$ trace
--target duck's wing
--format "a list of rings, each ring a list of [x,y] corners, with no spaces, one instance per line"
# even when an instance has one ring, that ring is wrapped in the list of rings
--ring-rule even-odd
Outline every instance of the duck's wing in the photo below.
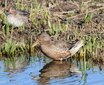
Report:
[[[69,51],[71,54],[72,57],[84,44],[84,41],[82,40],[77,41],[75,44],[74,44],[72,48],[71,47]]]
[[[30,15],[30,13],[26,11],[22,10],[17,10],[17,12],[19,15],[28,16]]]
[[[54,45],[58,48],[60,48],[58,49],[68,50],[69,47],[68,43],[61,41],[57,41]]]

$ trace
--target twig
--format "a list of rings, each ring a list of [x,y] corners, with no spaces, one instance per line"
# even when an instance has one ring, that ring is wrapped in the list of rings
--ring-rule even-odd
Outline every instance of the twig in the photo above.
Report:
[[[77,19],[75,18],[79,19],[77,18],[83,15],[87,13],[82,13],[68,18],[69,19]],[[92,10],[88,11],[88,13],[92,13],[99,10],[104,9],[104,7],[102,7]]]

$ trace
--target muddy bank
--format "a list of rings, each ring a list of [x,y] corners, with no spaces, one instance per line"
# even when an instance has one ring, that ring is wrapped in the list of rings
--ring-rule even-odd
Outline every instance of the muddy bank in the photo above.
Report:
[[[42,32],[46,32],[52,37],[57,40],[63,40],[69,42],[71,42],[77,39],[82,39],[85,41],[85,45],[84,50],[82,49],[83,53],[86,48],[91,54],[91,55],[93,54],[92,52],[99,48],[101,50],[100,53],[104,50],[102,50],[104,45],[103,43],[104,41],[104,7],[103,3],[104,4],[103,0],[94,0],[96,1],[90,0],[82,0],[84,1],[76,0],[72,1],[66,0],[48,0],[44,1],[42,0],[38,0],[38,2],[32,2],[32,0],[27,0],[19,1],[18,3],[18,0],[12,1],[14,0],[7,0],[7,4],[2,0],[0,2],[0,10],[3,12],[0,12],[0,48],[5,48],[5,44],[11,39],[15,44],[22,43],[24,44],[26,49],[29,49],[32,44],[35,40],[37,35],[41,33]],[[4,23],[3,25],[2,23],[4,19],[3,13],[9,12],[8,11],[11,6],[12,8],[12,6],[17,9],[21,10],[25,10],[30,12],[29,21],[32,23],[30,27],[21,27],[11,30],[11,26],[8,33],[6,30],[5,32],[6,27]],[[92,49],[91,50],[91,51],[88,50]],[[95,50],[93,50],[94,48]]]

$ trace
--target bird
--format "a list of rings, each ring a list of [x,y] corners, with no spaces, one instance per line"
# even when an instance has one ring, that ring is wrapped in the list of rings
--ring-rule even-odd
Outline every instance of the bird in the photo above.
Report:
[[[52,40],[52,38],[46,33],[40,33],[42,34],[38,35],[36,40],[33,44],[32,47],[33,48],[37,45],[39,45],[40,50],[47,56],[50,58],[54,59],[52,60],[57,60],[61,61],[66,60],[70,57],[76,54],[77,51],[84,45],[84,41],[82,40],[77,40],[75,44],[70,46],[68,46],[70,45],[65,42],[61,41],[56,41]]]
[[[25,11],[18,10],[13,8],[12,6],[9,10],[9,12],[7,16],[7,21],[9,25],[16,27],[20,27],[25,25],[29,22],[28,21],[29,12]]]

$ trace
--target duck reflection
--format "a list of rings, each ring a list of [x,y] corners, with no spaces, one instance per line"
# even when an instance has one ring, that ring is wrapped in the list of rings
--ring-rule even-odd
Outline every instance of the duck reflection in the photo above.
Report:
[[[79,74],[82,72],[80,71],[79,71],[77,67],[73,64],[70,63],[66,61],[61,61],[63,62],[59,61],[53,61],[49,63],[44,66],[43,69],[40,70],[41,74],[40,75],[39,83],[42,85],[44,85],[48,84],[49,80],[53,78],[64,78],[68,76],[71,76],[75,74]]]
[[[6,58],[4,59],[5,71],[13,72],[13,73],[18,71],[22,71],[24,67],[28,65],[30,60],[29,61],[29,57],[22,56],[20,57],[16,57]]]

